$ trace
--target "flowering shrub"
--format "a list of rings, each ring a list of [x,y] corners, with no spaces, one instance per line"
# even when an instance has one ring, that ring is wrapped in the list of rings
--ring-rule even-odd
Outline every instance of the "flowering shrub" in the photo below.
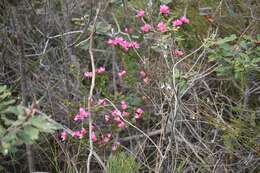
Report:
[[[160,37],[165,37],[168,39],[159,39],[153,44],[158,48],[163,48],[159,53],[164,53],[166,57],[177,58],[182,57],[185,53],[179,48],[174,46],[169,48],[161,47],[160,43],[167,42],[171,39],[171,35],[175,35],[177,42],[182,33],[178,31],[182,29],[182,25],[189,25],[190,23],[189,19],[185,16],[178,18],[177,19],[173,12],[167,4],[162,4],[158,11],[158,16],[162,15],[163,18],[159,17],[159,21],[151,21],[145,20],[147,13],[145,10],[141,9],[136,12],[136,21],[141,32],[129,32],[130,29],[126,28],[125,27],[124,32],[120,31],[115,35],[105,41],[107,46],[117,49],[117,56],[125,57],[121,60],[125,63],[117,72],[117,76],[112,76],[112,78],[102,78],[107,75],[111,76],[113,72],[109,67],[101,66],[96,69],[96,77],[98,81],[100,77],[108,83],[116,79],[119,80],[119,86],[123,83],[130,85],[141,83],[145,85],[149,85],[150,79],[146,63],[143,60],[143,55],[141,54],[145,48],[145,42],[151,38],[151,35],[160,35]],[[119,132],[123,131],[131,126],[135,126],[134,124],[142,120],[145,114],[145,110],[140,106],[141,102],[133,103],[131,93],[126,93],[130,96],[124,96],[123,93],[119,100],[112,97],[104,98],[98,98],[97,101],[93,100],[94,112],[90,112],[82,107],[80,107],[79,111],[73,118],[74,121],[81,124],[81,128],[74,130],[71,135],[65,131],[61,132],[61,141],[69,141],[73,138],[87,141],[89,138],[87,131],[91,128],[91,138],[96,146],[110,146],[112,151],[116,150],[121,143],[116,139]],[[90,81],[93,76],[93,71],[85,71],[84,76],[86,81]],[[86,122],[90,116],[94,121],[92,127],[89,127]],[[140,67],[132,67],[136,66],[140,63]],[[155,23],[155,25],[149,24],[150,23]],[[149,45],[149,47],[153,47],[153,45]]]
[[[259,3],[255,1],[232,1],[212,0],[190,1],[156,0],[118,0],[100,1],[81,0],[76,1],[30,1],[30,5],[25,1],[7,2],[1,9],[1,37],[5,44],[0,44],[0,83],[5,83],[15,89],[11,96],[8,92],[0,92],[0,150],[4,153],[19,150],[10,156],[0,157],[0,172],[16,172],[21,169],[24,173],[37,171],[53,172],[126,172],[255,172],[259,158],[259,83],[259,30]],[[20,96],[26,104],[37,103],[29,108],[18,106],[7,99]],[[57,135],[44,135],[39,132],[52,132],[60,127],[54,120],[64,125]],[[38,145],[14,147],[24,143],[30,144],[38,140]],[[33,169],[33,165],[37,166],[39,170]]]

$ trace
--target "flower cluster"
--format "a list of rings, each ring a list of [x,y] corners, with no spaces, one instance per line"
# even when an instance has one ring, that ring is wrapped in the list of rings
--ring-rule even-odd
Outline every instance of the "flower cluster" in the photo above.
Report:
[[[138,11],[136,15],[137,19],[138,18],[144,17],[145,13],[146,12],[142,9]]]
[[[119,128],[125,128],[126,126],[125,122],[124,121],[121,117],[122,117],[122,113],[118,110],[116,109],[112,111],[112,115],[114,119],[114,120],[117,124]]]
[[[85,128],[81,128],[81,130],[74,131],[72,134],[72,137],[81,139],[85,136],[87,132]]]
[[[139,72],[140,76],[145,84],[148,84],[149,83],[149,79],[146,72],[143,70],[142,70]]]
[[[112,133],[108,133],[104,135],[102,135],[101,141],[99,143],[100,145],[104,145],[108,143],[112,138]]]
[[[115,108],[114,104],[112,109],[107,99],[98,99],[93,106],[97,108],[96,110],[104,109],[103,113],[102,111],[104,121],[102,123],[108,128],[103,131],[103,129],[95,130],[96,127],[99,127],[99,124],[95,124],[89,128],[91,137],[89,136],[93,142],[98,145],[103,145],[112,144],[112,151],[116,150],[120,144],[119,142],[113,139],[113,137],[115,132],[123,130],[127,128],[127,123],[134,119],[137,121],[142,118],[144,114],[144,110],[140,107],[131,108],[131,107],[125,100],[121,100]],[[153,26],[147,22],[147,20],[141,19],[146,16],[146,12],[142,9],[136,12],[136,16],[143,24],[140,29],[143,34],[150,32],[154,29],[162,33],[167,32],[172,30],[177,30],[176,28],[181,26],[184,24],[188,24],[190,23],[189,19],[185,16],[181,17],[178,19],[171,21],[170,16],[170,10],[169,6],[165,5],[160,6],[159,14],[163,15],[162,20]],[[136,41],[129,41],[123,38],[124,37],[116,36],[118,37],[110,38],[106,43],[112,46],[117,46],[121,48],[127,53],[130,49],[136,49],[140,48],[140,44]],[[81,107],[78,112],[73,119],[78,122],[82,122],[82,126],[85,125],[84,120],[90,116],[90,112]],[[93,72],[85,72],[84,75],[87,78],[92,78],[95,74],[100,75],[105,73],[106,71],[105,67],[100,66]],[[87,130],[83,127],[81,129],[74,131],[71,135],[73,138],[82,139],[86,136]],[[149,84],[149,79],[146,71],[142,69],[139,72],[140,79],[145,83],[143,84]],[[123,69],[117,72],[118,79],[122,79],[129,73]],[[184,52],[175,48],[172,52],[172,55],[179,57],[183,56]],[[60,136],[62,141],[68,140],[68,132],[63,131]],[[129,29],[125,27],[125,33],[130,33]],[[172,27],[167,25],[172,21]],[[93,122],[95,122],[95,117],[93,117]],[[166,22],[165,19],[170,19]]]
[[[163,22],[159,22],[157,26],[157,29],[161,32],[165,32],[169,29],[167,29],[167,25]]]
[[[79,113],[75,115],[74,120],[75,121],[82,121],[87,118],[90,114],[90,113],[83,108],[82,107],[79,109]]]
[[[141,27],[141,31],[145,33],[150,31],[152,28],[152,26],[151,25],[146,23],[147,24],[145,24]]]
[[[135,112],[135,117],[136,119],[140,119],[142,115],[144,112],[142,108],[137,108]]]
[[[189,19],[185,16],[183,16],[180,18],[172,21],[173,28],[174,27],[178,27],[184,24],[188,24],[190,23]],[[157,26],[156,27],[158,31],[163,32],[164,32],[168,31],[167,24],[165,22],[161,21],[157,24]],[[169,6],[168,6],[164,4],[160,6],[160,14],[162,14],[166,15],[170,14],[170,10]],[[148,33],[147,32],[151,31],[152,27],[150,24],[146,23],[141,27],[141,31],[144,33]],[[139,10],[136,16],[139,17],[144,17],[145,13],[145,11],[143,10]]]
[[[96,72],[97,74],[101,74],[105,73],[106,70],[105,67],[102,66],[98,68],[97,67]],[[94,74],[92,73],[94,72],[85,72],[84,75],[86,78],[92,78]]]
[[[127,52],[130,48],[134,48],[136,49],[140,48],[140,44],[138,42],[134,41],[130,41],[130,42],[126,40],[122,37],[116,37],[113,39],[111,38],[106,42],[110,45],[116,46],[120,46]]]
[[[98,101],[98,105],[102,106],[106,106],[107,105],[107,101],[104,99],[99,99]]]
[[[163,14],[169,14],[170,13],[170,9],[167,5],[163,4],[165,5],[161,5],[160,8],[160,13]]]
[[[124,70],[123,70],[119,72],[118,71],[118,76],[121,78],[125,77],[127,74],[128,73]]]
[[[173,50],[173,55],[177,57],[180,57],[184,55],[184,52],[180,50]]]
[[[177,20],[172,21],[172,25],[175,27],[178,27],[184,24],[189,24],[190,23],[189,19],[185,16],[184,16],[179,19],[175,19]]]
[[[120,109],[115,108],[115,109],[108,111],[109,112],[104,115],[104,119],[106,126],[111,125],[111,127],[115,125],[120,129],[122,130],[126,128],[126,123],[125,119],[126,117],[129,121],[131,119],[129,111],[129,106],[125,100],[121,100],[120,105]],[[91,140],[95,143],[99,145],[105,145],[110,143],[112,144],[112,151],[116,150],[120,144],[118,141],[114,141],[111,143],[112,139],[113,139],[113,135],[112,131],[108,132],[104,134],[96,134],[95,129],[97,125],[93,123],[94,124],[90,127],[91,135]],[[78,110],[80,111],[73,117],[74,121],[81,121],[81,122],[91,115],[90,114],[90,113],[83,108],[82,107]],[[71,136],[74,138],[78,139],[82,139],[86,136],[87,132],[87,130],[83,127],[80,129],[72,132]],[[137,108],[134,112],[135,116],[133,117],[136,119],[140,119],[145,111],[141,108]],[[97,102],[97,106],[109,106],[107,100],[105,99],[99,99]],[[60,137],[62,142],[63,141],[67,141],[68,139],[68,134],[66,131],[62,131]],[[143,77],[147,75],[142,73]]]
[[[66,141],[68,137],[68,135],[66,131],[62,131],[61,134],[61,141]]]

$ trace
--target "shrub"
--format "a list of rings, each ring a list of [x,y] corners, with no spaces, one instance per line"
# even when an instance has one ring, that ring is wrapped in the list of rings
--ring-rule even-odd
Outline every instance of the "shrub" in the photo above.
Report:
[[[48,117],[44,115],[37,115],[35,107],[28,109],[20,105],[17,105],[15,100],[11,99],[11,93],[6,86],[0,86],[0,152],[3,154],[8,154],[8,152],[14,152],[17,146],[24,144],[30,144],[39,138],[39,133],[42,132],[52,133],[61,127],[59,124],[52,121],[50,122]]]
[[[128,155],[123,152],[119,152],[109,157],[108,161],[107,170],[108,168],[108,173],[138,173],[138,171],[140,167],[140,165],[136,162],[134,157]]]

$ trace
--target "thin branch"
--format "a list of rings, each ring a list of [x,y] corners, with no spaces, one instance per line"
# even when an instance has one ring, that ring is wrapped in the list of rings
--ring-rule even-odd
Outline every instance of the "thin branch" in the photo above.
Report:
[[[89,44],[89,54],[91,59],[91,63],[93,76],[91,81],[91,85],[89,93],[88,102],[88,110],[91,111],[92,105],[91,107],[92,102],[93,92],[95,85],[95,64],[93,52],[93,44],[95,28],[98,15],[100,11],[100,5],[102,4],[99,4],[99,6],[97,9],[96,14],[94,20],[93,27],[89,39],[90,37]],[[89,140],[90,150],[87,161],[87,173],[90,173],[90,165],[93,153],[94,153],[93,142],[91,136],[92,138],[92,119],[90,115],[89,120]],[[101,164],[101,165],[105,165],[104,164],[97,154],[94,154],[94,155]],[[105,171],[106,173],[106,170]]]

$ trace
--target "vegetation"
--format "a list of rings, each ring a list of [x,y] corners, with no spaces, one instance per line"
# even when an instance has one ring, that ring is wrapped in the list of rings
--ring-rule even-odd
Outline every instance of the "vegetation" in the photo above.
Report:
[[[0,156],[0,172],[41,172],[96,173],[100,172],[121,173],[153,172],[157,173],[206,172],[259,172],[260,152],[260,33],[260,3],[256,0],[203,0],[199,1],[187,0],[81,0],[77,1],[63,0],[30,1],[2,0],[0,4]]]

